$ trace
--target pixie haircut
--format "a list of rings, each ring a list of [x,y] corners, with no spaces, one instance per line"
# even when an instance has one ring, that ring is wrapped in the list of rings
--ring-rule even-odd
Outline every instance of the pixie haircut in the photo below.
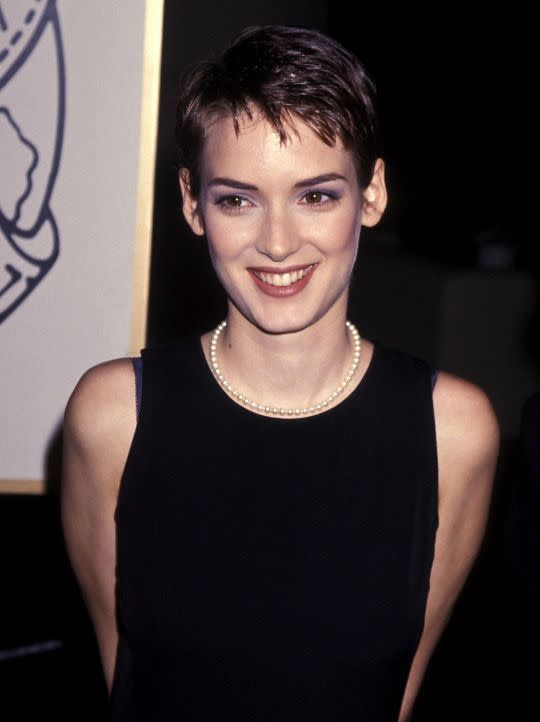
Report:
[[[232,117],[237,135],[239,134],[239,118],[244,115],[252,119],[254,110],[260,112],[279,136],[281,142],[286,145],[296,117],[304,121],[328,146],[333,146],[338,138],[353,156],[361,189],[365,190],[371,181],[378,152],[374,86],[358,59],[338,43],[319,31],[289,26],[268,25],[248,28],[241,32],[220,57],[199,63],[185,78],[176,116],[176,138],[180,155],[179,166],[188,171],[190,192],[197,199],[200,191],[200,160],[206,136],[212,124],[221,118]]]

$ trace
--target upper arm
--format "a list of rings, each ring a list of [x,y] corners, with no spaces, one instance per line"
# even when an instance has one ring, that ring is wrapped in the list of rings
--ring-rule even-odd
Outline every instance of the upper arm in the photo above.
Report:
[[[136,424],[133,369],[130,359],[118,359],[92,368],[83,375],[70,397],[65,410],[61,494],[62,522],[68,553],[83,593],[96,632],[107,685],[111,687],[117,644],[117,634],[115,608],[115,582],[116,548],[114,516],[119,485]]]
[[[436,429],[439,472],[439,506],[440,526],[436,544],[436,557],[433,572],[443,571],[446,578],[466,576],[477,553],[485,531],[499,447],[499,430],[497,420],[489,399],[480,388],[448,374],[441,374],[433,395]]]
[[[434,558],[432,566],[423,633],[412,665],[399,722],[407,720],[431,654],[441,634],[478,553],[486,528],[499,445],[498,423],[488,398],[481,389],[465,381],[441,372],[433,393],[439,475],[439,525],[436,536]]]

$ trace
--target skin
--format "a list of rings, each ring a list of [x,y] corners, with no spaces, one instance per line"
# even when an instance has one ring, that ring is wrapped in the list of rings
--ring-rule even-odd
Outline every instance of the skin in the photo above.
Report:
[[[256,117],[250,123],[245,118],[237,138],[229,118],[213,124],[203,152],[200,198],[193,198],[189,192],[189,178],[184,172],[180,178],[186,219],[196,234],[207,236],[212,261],[229,297],[228,324],[219,348],[219,360],[226,378],[255,400],[269,399],[274,405],[302,407],[325,397],[336,388],[351,360],[350,343],[345,328],[348,288],[362,226],[375,225],[387,205],[383,162],[378,160],[371,185],[361,194],[350,155],[338,141],[332,148],[326,145],[303,123],[296,121],[287,144],[282,145],[266,122]],[[114,597],[115,539],[114,516],[119,483],[136,426],[133,371],[129,359],[117,359],[94,367],[84,374],[68,401],[65,414],[62,495],[63,524],[68,550],[95,627],[107,685],[111,687],[118,638]],[[440,373],[433,395],[439,470],[439,522],[423,634],[412,664],[398,722],[408,721],[427,665],[478,552],[485,529],[498,449],[498,426],[489,400],[477,386],[445,373]],[[255,265],[278,267],[319,263],[310,283],[298,295],[283,300],[260,293],[247,269]],[[339,403],[361,380],[371,360],[372,344],[363,339],[361,362],[352,381],[335,403]],[[341,179],[299,186],[299,182],[334,173]],[[207,354],[209,333],[200,338]],[[234,180],[234,185],[214,182],[216,178]],[[249,190],[237,188],[238,182],[251,186]],[[339,197],[330,201],[330,192]]]

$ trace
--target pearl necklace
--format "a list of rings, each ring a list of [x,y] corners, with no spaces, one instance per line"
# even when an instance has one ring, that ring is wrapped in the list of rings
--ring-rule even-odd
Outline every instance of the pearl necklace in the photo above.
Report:
[[[359,364],[361,347],[361,340],[359,332],[350,321],[346,321],[346,327],[350,334],[353,347],[353,360],[350,368],[345,377],[334,392],[324,400],[311,406],[302,408],[281,408],[257,403],[250,400],[244,395],[237,391],[224,377],[217,360],[217,344],[221,333],[228,323],[224,320],[217,327],[212,334],[210,342],[210,359],[213,372],[218,381],[229,394],[246,406],[265,413],[280,416],[295,416],[308,414],[323,410],[331,404],[338,395],[342,393],[353,377]]]

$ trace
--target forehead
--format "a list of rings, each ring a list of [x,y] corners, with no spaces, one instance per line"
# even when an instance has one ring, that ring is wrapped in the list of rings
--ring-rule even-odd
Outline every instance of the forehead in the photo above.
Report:
[[[314,177],[320,174],[333,172],[348,176],[355,175],[354,161],[351,152],[345,149],[339,137],[331,147],[327,144],[304,122],[298,118],[292,119],[287,126],[287,139],[283,143],[272,125],[258,113],[254,113],[251,119],[245,115],[239,117],[239,132],[237,133],[231,116],[221,117],[212,124],[207,132],[201,160],[202,179],[219,176],[244,180],[254,179],[258,176],[290,177],[296,179],[303,177]]]

